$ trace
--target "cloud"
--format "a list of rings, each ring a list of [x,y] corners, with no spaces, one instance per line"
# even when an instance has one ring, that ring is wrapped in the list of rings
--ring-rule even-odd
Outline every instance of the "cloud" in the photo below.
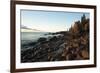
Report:
[[[23,25],[21,25],[21,29],[32,29],[30,28],[29,28]]]
[[[27,26],[21,25],[21,29],[32,30],[36,31],[40,31],[40,30],[29,28]]]

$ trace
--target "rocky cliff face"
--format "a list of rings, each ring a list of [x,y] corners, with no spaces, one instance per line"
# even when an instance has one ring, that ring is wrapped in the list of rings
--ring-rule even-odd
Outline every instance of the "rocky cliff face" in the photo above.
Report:
[[[53,38],[47,38],[49,39],[42,37],[44,38],[41,38],[36,42],[32,44],[31,42],[32,47],[29,47],[30,44],[27,45],[29,48],[25,50],[22,50],[21,53],[21,62],[25,63],[26,62],[38,62],[53,61],[57,61],[72,60],[82,60],[89,59],[89,19],[86,19],[84,16],[84,14],[81,21],[79,21],[75,22],[74,26],[72,26],[69,30],[69,31],[60,32],[51,34],[53,35],[56,34],[60,34],[62,35],[51,37]]]

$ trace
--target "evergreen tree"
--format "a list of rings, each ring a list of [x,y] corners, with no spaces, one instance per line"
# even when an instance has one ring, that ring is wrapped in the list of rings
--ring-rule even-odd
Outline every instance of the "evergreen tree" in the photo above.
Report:
[[[81,18],[81,24],[83,24],[84,26],[86,19],[86,17],[84,13],[83,16]]]

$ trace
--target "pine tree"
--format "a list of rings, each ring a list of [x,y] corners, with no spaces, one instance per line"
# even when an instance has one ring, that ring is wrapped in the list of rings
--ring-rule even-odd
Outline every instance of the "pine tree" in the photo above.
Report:
[[[86,19],[86,17],[84,13],[83,16],[81,18],[81,24],[83,24],[84,26]]]

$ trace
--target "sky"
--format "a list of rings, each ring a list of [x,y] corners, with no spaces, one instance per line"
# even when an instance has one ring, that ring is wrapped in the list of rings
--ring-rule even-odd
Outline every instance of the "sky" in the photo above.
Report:
[[[36,29],[42,31],[49,32],[53,32],[64,31],[68,30],[75,21],[81,20],[81,16],[84,14],[85,14],[86,17],[89,18],[89,13],[85,13],[80,12],[82,13],[76,12],[66,12],[56,11],[58,12],[52,11],[43,11],[29,10],[21,10],[21,25],[22,25],[28,28]]]

